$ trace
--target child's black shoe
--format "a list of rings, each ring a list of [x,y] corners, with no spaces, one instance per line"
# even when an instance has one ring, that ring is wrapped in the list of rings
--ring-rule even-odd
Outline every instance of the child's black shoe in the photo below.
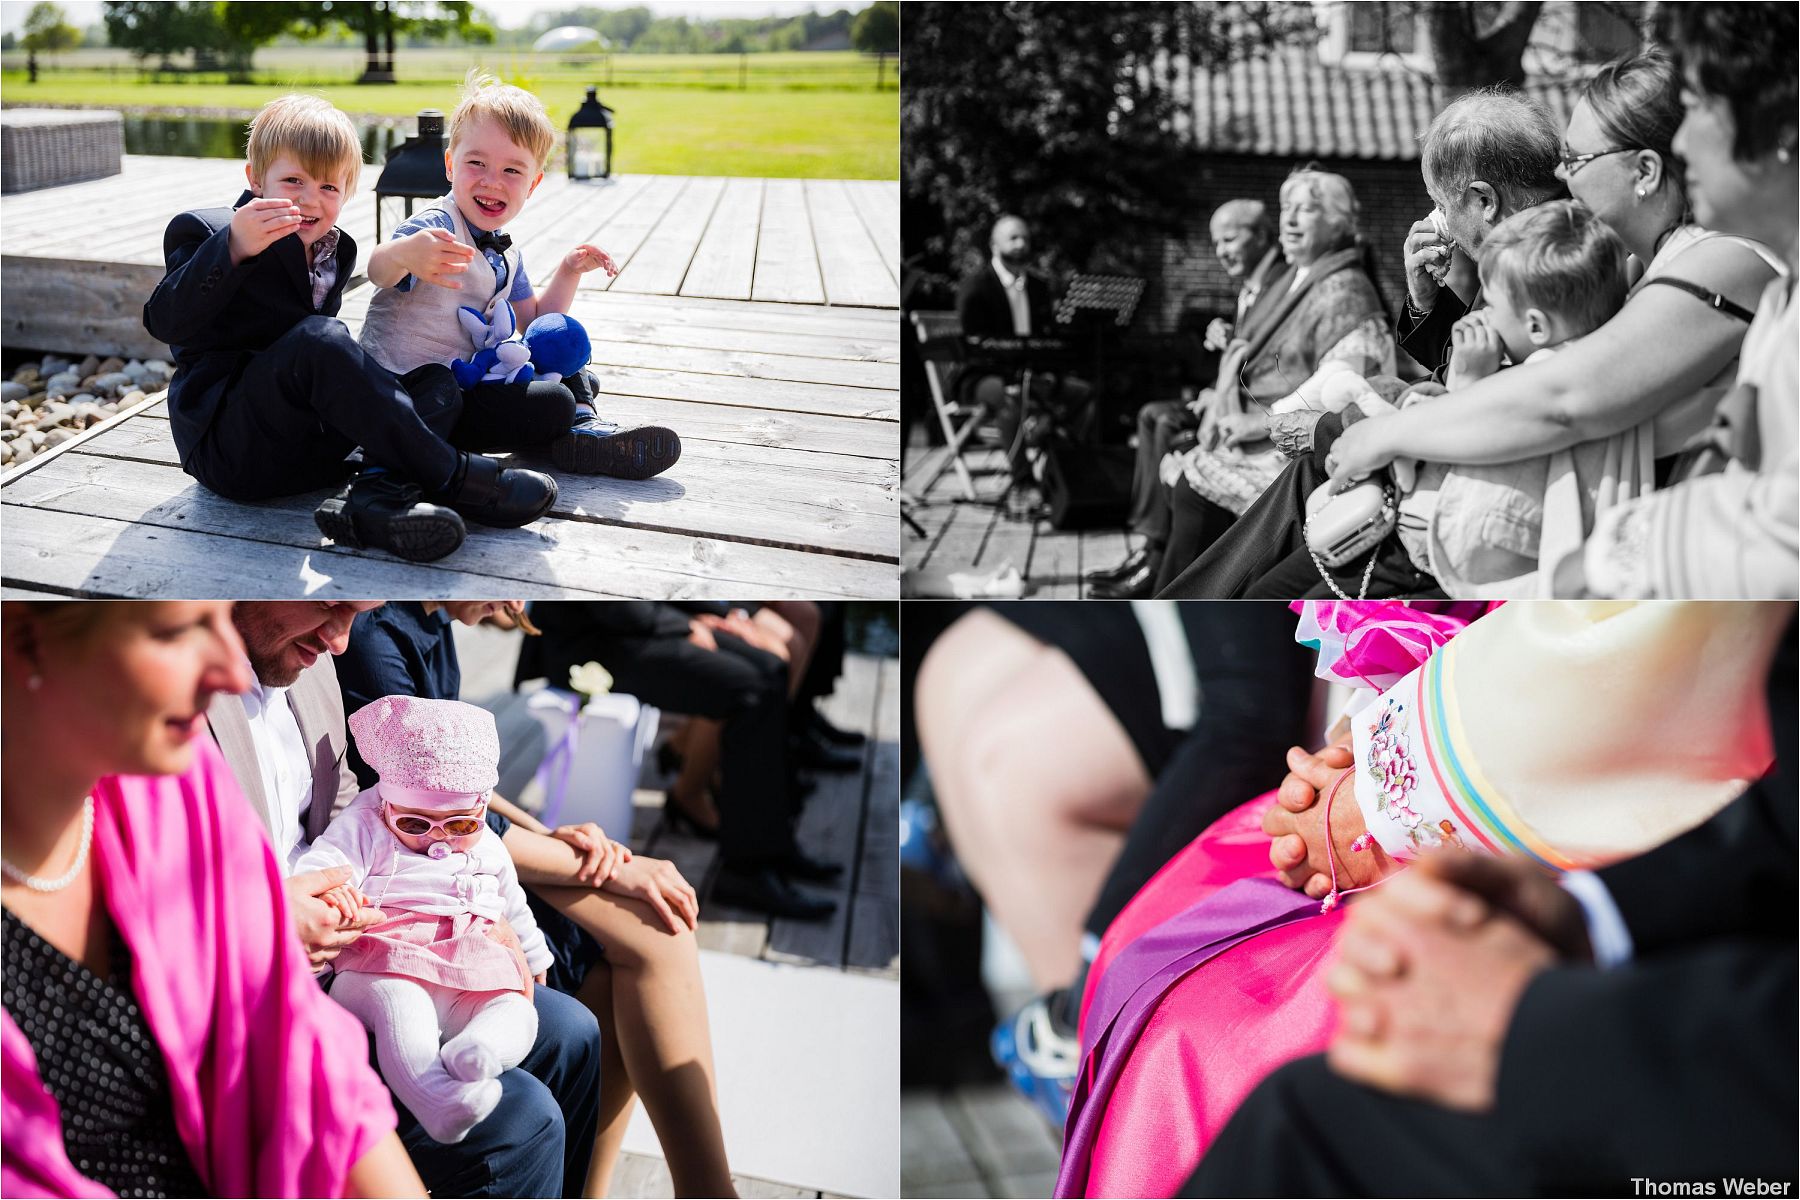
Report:
[[[568,433],[552,442],[549,449],[553,461],[559,469],[567,472],[637,480],[648,479],[665,471],[679,460],[681,452],[680,438],[673,430],[660,426],[646,426],[620,430],[613,423],[582,413]]]
[[[407,561],[426,562],[438,560],[458,549],[467,534],[462,518],[451,509],[424,501],[418,487],[379,470],[358,474],[337,494],[323,502],[315,513],[315,521],[322,533],[341,546],[382,549]]]
[[[543,515],[554,504],[558,489],[554,479],[540,472],[519,468],[502,468],[497,460],[482,455],[465,453],[446,490],[445,499],[467,519],[493,527],[514,528],[523,526]]]

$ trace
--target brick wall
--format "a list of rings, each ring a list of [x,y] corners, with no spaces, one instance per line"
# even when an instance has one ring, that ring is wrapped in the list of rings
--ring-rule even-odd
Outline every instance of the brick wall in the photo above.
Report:
[[[1161,238],[1160,276],[1151,280],[1137,325],[1139,329],[1171,333],[1185,310],[1209,314],[1230,313],[1235,309],[1235,286],[1213,257],[1207,224],[1211,212],[1226,200],[1238,197],[1262,199],[1275,215],[1281,185],[1295,164],[1291,159],[1238,155],[1208,155],[1188,185],[1193,216],[1187,239]],[[1379,284],[1391,310],[1397,311],[1406,296],[1402,270],[1402,248],[1407,229],[1432,208],[1415,161],[1391,161],[1321,160],[1323,169],[1343,175],[1353,184],[1361,209],[1361,230],[1376,250],[1380,271]]]

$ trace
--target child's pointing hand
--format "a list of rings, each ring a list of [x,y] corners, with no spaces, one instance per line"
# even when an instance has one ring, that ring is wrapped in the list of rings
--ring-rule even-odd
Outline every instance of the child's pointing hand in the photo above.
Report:
[[[461,290],[460,276],[466,272],[475,252],[473,247],[460,242],[448,231],[441,229],[423,229],[398,240],[405,245],[400,261],[410,274],[422,281],[453,290]]]

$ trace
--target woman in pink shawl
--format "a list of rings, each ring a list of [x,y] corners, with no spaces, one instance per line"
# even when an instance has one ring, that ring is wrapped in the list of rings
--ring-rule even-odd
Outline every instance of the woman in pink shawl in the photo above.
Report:
[[[259,825],[206,732],[204,712],[215,693],[244,691],[251,675],[226,602],[128,604],[8,602],[0,612],[5,707],[0,828],[4,835],[5,1011],[0,1016],[0,1191],[9,1196],[211,1195],[220,1196],[425,1196],[397,1135],[388,1093],[365,1059],[362,1027],[319,991],[291,925],[279,870]]]
[[[1271,816],[1271,793],[1225,815],[1164,867],[1109,926],[1088,979],[1081,1021],[1082,1062],[1075,1081],[1056,1196],[1174,1195],[1248,1092],[1283,1063],[1324,1049],[1337,1018],[1323,979],[1346,900],[1418,853],[1445,846],[1528,857],[1551,872],[1601,864],[1648,848],[1706,819],[1767,766],[1772,750],[1760,682],[1791,605],[1545,601],[1507,606],[1462,629],[1468,608],[1429,612],[1389,602],[1301,605],[1301,639],[1320,648],[1320,675],[1361,689],[1345,714],[1352,754],[1337,749],[1302,852],[1268,836],[1296,825],[1287,787]]]

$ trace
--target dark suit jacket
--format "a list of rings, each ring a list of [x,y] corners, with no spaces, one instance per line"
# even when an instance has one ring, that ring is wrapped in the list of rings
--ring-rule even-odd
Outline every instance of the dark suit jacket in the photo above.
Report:
[[[1421,318],[1414,318],[1403,303],[1396,324],[1398,346],[1441,382],[1444,368],[1450,360],[1452,326],[1469,311],[1469,307],[1448,287],[1441,287],[1432,310]]]
[[[298,235],[290,235],[233,267],[229,256],[229,226],[235,210],[251,198],[246,191],[232,207],[185,211],[172,220],[165,233],[164,248],[167,272],[144,307],[144,326],[154,337],[170,344],[176,370],[170,384],[168,406],[173,436],[184,466],[211,424],[222,400],[256,353],[262,352],[307,316],[336,316],[356,259],[356,243],[340,228],[337,252],[337,279],[319,307],[314,308],[308,265]]]
[[[542,631],[542,637],[523,639],[514,683],[538,677],[548,678],[553,686],[566,687],[570,667],[594,660],[606,665],[609,654],[627,646],[655,639],[686,638],[689,628],[690,615],[671,604],[651,601],[605,601],[601,602],[536,602],[529,607],[532,620]]]
[[[1769,676],[1769,709],[1778,753],[1773,771],[1709,822],[1655,850],[1599,873],[1623,913],[1634,942],[1634,962],[1614,970],[1568,967],[1547,970],[1528,987],[1509,1030],[1502,1057],[1497,1108],[1521,1157],[1545,1188],[1565,1189],[1587,1183],[1622,1193],[1630,1177],[1696,1179],[1729,1175],[1793,1180],[1800,1120],[1795,1064],[1797,1054],[1796,855],[1796,662],[1792,627]]]
[[[1015,336],[1011,305],[990,260],[963,279],[958,289],[956,307],[963,337],[1011,338]],[[1049,336],[1052,322],[1050,289],[1042,278],[1027,271],[1025,288],[1033,337]]]
[[[333,817],[361,791],[347,760],[346,720],[332,657],[323,655],[293,683],[287,695],[311,760],[313,782],[311,802],[303,815],[303,830],[307,841],[317,840]],[[208,724],[244,796],[251,802],[273,841],[276,835],[246,713],[240,696],[222,693],[214,697],[208,709]]]

